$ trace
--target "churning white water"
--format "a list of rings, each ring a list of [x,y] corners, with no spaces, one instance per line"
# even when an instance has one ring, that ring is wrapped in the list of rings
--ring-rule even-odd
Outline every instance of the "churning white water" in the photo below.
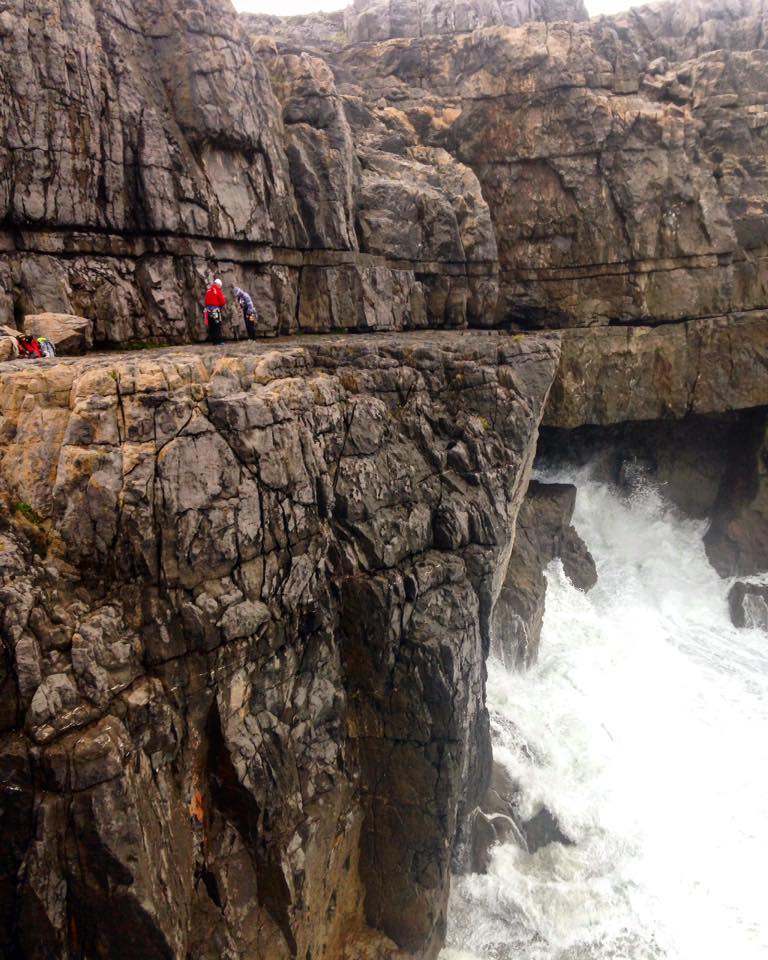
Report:
[[[546,804],[576,845],[550,844],[531,856],[512,843],[495,847],[488,874],[455,878],[449,911],[449,943],[440,960],[768,960],[768,636],[756,630],[738,630],[730,624],[726,600],[729,585],[708,565],[702,543],[705,525],[683,519],[651,489],[627,497],[583,475],[566,477],[579,486],[574,524],[594,555],[600,580],[588,595],[573,588],[558,563],[551,564],[539,663],[527,673],[512,673],[491,662],[488,687],[495,755],[521,785],[529,814]]]

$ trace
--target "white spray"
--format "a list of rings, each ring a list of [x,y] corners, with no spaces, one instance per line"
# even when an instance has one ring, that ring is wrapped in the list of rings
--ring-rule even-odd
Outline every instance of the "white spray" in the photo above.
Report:
[[[768,636],[756,630],[736,630],[729,621],[726,598],[728,588],[707,562],[702,543],[704,524],[681,519],[653,490],[643,490],[628,498],[582,474],[574,478],[579,490],[574,523],[597,561],[599,584],[586,596],[570,585],[557,561],[550,568],[539,664],[527,673],[509,673],[498,662],[489,664],[488,702],[491,711],[495,756],[521,785],[529,814],[546,803],[576,845],[553,844],[530,856],[513,843],[495,847],[488,875],[455,878],[449,913],[449,939],[441,960],[752,960],[768,959],[768,918],[764,866],[768,852]]]

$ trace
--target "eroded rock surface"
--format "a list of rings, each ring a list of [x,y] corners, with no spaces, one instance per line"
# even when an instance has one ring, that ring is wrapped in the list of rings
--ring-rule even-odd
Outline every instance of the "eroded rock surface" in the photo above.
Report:
[[[733,448],[712,513],[712,521],[704,539],[708,557],[721,576],[749,575],[768,570],[768,414],[765,409],[759,409],[744,418],[737,443]]]
[[[766,83],[762,3],[659,5],[622,17],[581,23],[578,9],[551,14],[530,6],[525,21],[571,21],[550,23],[497,19],[485,23],[514,23],[517,29],[488,25],[469,33],[452,34],[450,6],[442,5],[443,23],[428,20],[416,31],[391,3],[364,39],[387,42],[362,44],[354,31],[306,37],[306,19],[276,23],[245,21],[254,32],[273,31],[285,47],[306,42],[329,59],[341,91],[350,104],[363,103],[386,122],[396,116],[406,142],[444,148],[475,172],[491,209],[499,252],[500,297],[485,322],[540,326],[672,321],[766,307]],[[403,8],[423,16],[422,6],[402,4]]]
[[[226,0],[30,0],[0,15],[0,321],[23,327],[25,318],[52,312],[92,318],[95,346],[201,340],[201,293],[214,272],[254,295],[261,336],[355,331],[368,337],[99,357],[36,367],[8,363],[0,374],[1,587],[0,730],[0,952],[27,957],[356,960],[433,959],[441,945],[451,852],[483,794],[491,771],[483,670],[495,623],[518,664],[534,656],[544,561],[558,552],[588,587],[593,571],[568,526],[573,494],[560,491],[546,509],[527,499],[512,548],[541,418],[555,430],[692,418],[768,406],[768,96],[763,2],[668,3],[586,23],[581,0],[359,1],[347,12],[294,19],[238,18]],[[741,446],[741,480],[711,469],[690,509],[714,516],[707,549],[722,572],[748,572],[766,562],[764,436]],[[463,327],[563,328],[559,337],[445,333]],[[545,813],[532,825],[509,816],[526,845],[557,836]],[[513,616],[531,626],[524,641],[504,624]],[[700,444],[689,444],[685,469],[695,473]],[[227,336],[244,332],[230,313]]]
[[[768,313],[758,313],[655,327],[608,328],[597,336],[588,330],[564,331],[560,367],[545,420],[549,426],[573,428],[589,424],[606,426],[631,421],[680,419],[690,414],[707,414],[754,408],[768,404]]]
[[[218,272],[229,291],[235,283],[254,295],[262,335],[343,329],[391,330],[465,325],[495,303],[496,248],[488,208],[475,175],[444,151],[424,148],[421,155],[379,150],[391,131],[380,121],[360,145],[327,63],[306,53],[279,54],[271,41],[253,42],[226,0],[75,1],[61,5],[32,0],[20,16],[6,16],[0,34],[2,164],[13,172],[0,191],[0,281],[0,320],[51,311],[93,317],[97,343],[202,340],[201,303],[206,283]],[[393,243],[393,222],[412,221],[410,236]],[[242,324],[234,313],[227,318],[227,334],[243,336]]]
[[[545,567],[555,558],[560,559],[566,574],[577,588],[586,591],[596,584],[597,576],[594,562],[588,549],[571,524],[577,491],[574,485],[531,481],[517,518],[514,546],[506,572],[504,582],[493,612],[492,627],[492,651],[509,668],[529,667],[537,659],[546,593]]]
[[[491,618],[533,455],[538,424],[557,363],[556,340],[480,334],[326,339],[274,347],[204,348],[63,361],[44,368],[10,364],[0,376],[0,475],[3,487],[0,694],[0,763],[4,782],[0,882],[2,952],[32,958],[119,957],[239,958],[435,956],[441,944],[453,837],[488,781],[490,750],[483,690]]]
[[[21,16],[5,18],[1,35],[3,161],[13,173],[0,190],[2,311],[5,319],[51,310],[94,317],[97,342],[202,339],[199,299],[213,271],[255,293],[264,335],[312,330],[514,325],[537,327],[673,322],[765,310],[768,306],[768,207],[765,16],[761,2],[660,4],[616,18],[586,22],[579,0],[357,3],[345,13],[298,18],[237,17],[226,0],[75,1],[62,5],[30,0]],[[231,334],[243,334],[233,314]]]
[[[737,581],[729,591],[728,598],[731,619],[734,625],[740,628],[760,629],[768,633],[768,585]]]
[[[582,0],[448,0],[357,0],[344,9],[332,12],[286,17],[272,15],[246,14],[243,19],[251,31],[274,36],[280,40],[312,46],[317,44],[337,48],[352,42],[379,41],[402,37],[417,37],[434,34],[452,34],[472,31],[482,27],[497,25],[517,26],[529,21],[587,20],[587,12]]]
[[[65,355],[70,354],[82,354],[93,347],[93,322],[86,318],[63,314],[45,313],[36,315],[29,315],[24,318],[24,333],[31,337],[44,337],[53,343],[57,354]]]

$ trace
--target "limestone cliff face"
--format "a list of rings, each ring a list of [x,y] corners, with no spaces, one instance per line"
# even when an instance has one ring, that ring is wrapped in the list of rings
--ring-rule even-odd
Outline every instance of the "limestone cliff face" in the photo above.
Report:
[[[697,56],[670,39],[663,56],[642,37],[642,19],[579,23],[531,23],[517,28],[493,27],[454,37],[428,36],[373,45],[351,45],[329,53],[346,94],[359,96],[377,111],[383,99],[421,143],[445,148],[476,173],[491,210],[499,253],[500,296],[487,324],[516,322],[528,326],[580,326],[611,322],[661,322],[766,307],[765,175],[767,58],[757,31],[743,31],[742,49],[711,50],[700,32]],[[729,24],[732,14],[719,8],[716,14]]]
[[[768,211],[765,16],[759,0],[655,5],[622,17],[586,22],[580,2],[359,3],[338,15],[283,20],[236,16],[227,2],[28,0],[19,16],[4,15],[0,37],[4,181],[0,190],[2,319],[54,309],[94,316],[97,342],[200,339],[199,295],[212,270],[244,283],[259,298],[262,333],[513,325],[540,327],[668,322],[764,309],[768,306]]]
[[[147,357],[66,361],[45,370],[5,367],[0,390],[0,468],[3,502],[0,560],[3,654],[0,664],[0,767],[4,783],[0,851],[0,943],[4,955],[32,958],[291,958],[434,957],[442,941],[453,838],[487,781],[490,753],[483,689],[491,609],[501,584],[558,350],[552,339],[503,340],[479,333],[401,338],[333,338],[270,349],[244,346],[221,356],[192,348]]]
[[[31,0],[17,14],[3,13],[0,40],[2,162],[0,269],[0,320],[23,322],[23,315],[48,310],[79,313],[94,318],[96,342],[203,339],[199,302],[213,271],[248,288],[258,299],[263,334],[336,329],[391,329],[466,325],[468,315],[483,314],[488,278],[495,270],[496,248],[488,210],[475,176],[445,153],[425,148],[423,156],[378,155],[373,145],[357,156],[351,127],[326,63],[306,56],[277,57],[270,45],[254,48],[228,2],[73,0],[65,3]],[[411,234],[402,245],[386,219],[412,218]]]
[[[455,34],[495,25],[517,26],[529,21],[587,20],[587,10],[580,0],[443,0],[355,0],[346,8],[335,12],[286,17],[274,15],[245,14],[242,18],[250,31],[270,35],[280,40],[310,46],[317,44],[338,48],[350,42],[382,41],[400,37],[418,37],[435,34]]]
[[[343,13],[292,19],[237,17],[226,0],[26,0],[0,13],[0,322],[58,310],[92,319],[96,347],[202,340],[201,293],[215,271],[253,293],[261,335],[332,334],[221,348],[187,347],[0,368],[0,954],[42,960],[169,958],[176,960],[433,960],[442,944],[450,866],[466,864],[472,815],[488,784],[490,761],[483,665],[495,633],[508,635],[507,657],[522,664],[534,658],[543,601],[542,564],[559,551],[588,587],[594,571],[569,523],[574,491],[528,487],[540,423],[552,448],[574,448],[642,435],[691,512],[714,519],[706,547],[725,575],[768,567],[766,412],[768,405],[768,96],[764,8],[759,0],[668,3],[588,23],[581,0],[359,1]]]

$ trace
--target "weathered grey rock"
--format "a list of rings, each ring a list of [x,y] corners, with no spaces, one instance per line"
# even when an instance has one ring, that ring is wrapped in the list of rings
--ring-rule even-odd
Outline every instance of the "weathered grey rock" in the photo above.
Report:
[[[519,788],[505,768],[499,762],[494,762],[491,779],[486,793],[473,816],[470,827],[471,845],[469,862],[465,865],[471,872],[486,873],[490,862],[490,854],[493,847],[500,843],[515,843],[523,849],[532,854],[543,847],[556,842],[571,847],[574,842],[563,832],[555,815],[545,806],[541,806],[532,817],[524,817],[521,811]]]
[[[434,958],[442,944],[452,845],[487,782],[491,759],[483,677],[499,563],[506,554],[532,462],[539,420],[557,362],[556,339],[446,333],[309,339],[269,346],[199,347],[58,361],[51,366],[5,364],[0,393],[0,475],[4,502],[27,504],[0,524],[0,770],[14,787],[0,823],[0,903],[2,952],[40,958],[159,956],[200,960],[243,957]],[[18,426],[21,419],[38,431],[33,458]]]
[[[379,0],[356,0],[343,10],[285,17],[262,14],[244,14],[242,19],[251,33],[270,35],[282,42],[303,47],[319,47],[324,50],[337,50],[350,43],[386,40],[401,37],[419,37],[431,34],[451,34],[471,31],[481,27],[504,24],[514,26],[530,21],[587,20],[587,11],[581,0],[451,0],[447,3],[434,0],[396,0],[390,3]]]
[[[750,50],[766,47],[765,23],[767,14],[762,0],[738,0],[734,3],[729,0],[667,0],[637,7],[610,19],[618,31],[631,36],[633,42],[643,49],[650,60],[665,58],[683,60],[714,50]]]
[[[6,166],[15,173],[0,201],[7,232],[0,234],[1,318],[55,312],[93,317],[96,343],[183,342],[206,337],[201,318],[203,293],[214,274],[255,294],[260,334],[350,329],[409,329],[421,326],[462,326],[494,306],[495,241],[487,206],[474,175],[445,154],[404,157],[385,205],[385,215],[398,219],[415,201],[424,242],[394,250],[383,230],[380,239],[368,229],[378,214],[363,187],[358,148],[374,149],[391,138],[387,125],[378,119],[358,142],[328,63],[304,53],[281,53],[267,40],[250,41],[230,6],[217,2],[101,5],[79,0],[51,25],[42,1],[9,24],[5,40],[7,85],[0,127],[5,133]],[[365,306],[363,316],[348,320],[332,301],[336,287]],[[238,314],[227,311],[224,333],[235,338],[245,335]],[[28,117],[23,106],[29,90],[42,91]],[[64,63],[70,64],[66,83],[57,75]],[[407,147],[420,147],[413,131]]]
[[[345,30],[351,41],[378,41],[401,37],[419,37],[432,34],[451,34],[465,32],[488,26],[501,25],[517,26],[528,21],[585,20],[588,14],[581,0],[450,0],[446,3],[435,0],[420,0],[416,3],[405,0],[390,2],[383,0],[355,0],[345,11]]]
[[[495,26],[459,36],[429,36],[350,46],[328,52],[348,95],[359,97],[375,111],[395,110],[406,118],[424,144],[446,148],[476,173],[491,210],[499,250],[500,294],[492,322],[538,327],[674,321],[767,307],[765,224],[765,51],[752,48],[722,51],[713,46],[690,62],[684,49],[665,62],[648,53],[641,23],[630,17],[584,23],[527,24],[516,29]],[[728,29],[740,12],[735,8],[718,12]],[[758,31],[748,35],[761,46]]]
[[[57,354],[82,354],[93,347],[93,324],[91,320],[81,317],[64,314],[44,313],[45,314],[29,315],[24,318],[24,331],[26,335],[33,337],[45,337],[53,343]]]
[[[560,367],[547,410],[546,425],[571,428],[587,424],[608,424],[643,420],[678,419],[692,413],[701,414],[753,408],[768,403],[768,379],[765,374],[768,357],[768,313],[757,313],[657,327],[609,328],[596,336],[589,330],[564,331]]]
[[[750,575],[768,570],[768,416],[763,408],[744,418],[738,442],[734,447],[712,512],[710,526],[705,535],[704,541],[708,557],[721,576]]]
[[[762,629],[768,633],[768,585],[764,584],[746,583],[738,580],[731,588],[728,595],[728,600],[731,619],[734,625],[740,628]]]
[[[196,4],[133,2],[99,4],[79,0],[51,16],[45,4],[36,0],[19,16],[5,18],[1,64],[5,87],[2,116],[4,159],[15,171],[0,200],[4,223],[120,231],[128,230],[287,242],[292,238],[290,187],[279,141],[277,110],[267,77],[248,54],[248,46],[230,6],[215,0]],[[264,201],[268,191],[276,199],[268,211]],[[21,102],[29,104],[29,110],[16,109]]]
[[[10,360],[18,358],[19,354],[18,344],[14,336],[0,336],[0,361]]]
[[[760,3],[660,5],[623,17],[586,22],[578,1],[363,4],[348,12],[294,19],[239,17],[220,2],[101,5],[79,0],[52,24],[41,0],[7,25],[5,113],[0,113],[8,167],[15,172],[0,201],[8,229],[0,237],[0,319],[52,310],[94,317],[96,342],[180,342],[204,338],[199,302],[214,272],[256,292],[262,334],[311,330],[514,325],[537,327],[669,322],[763,310],[768,306],[765,56]],[[340,286],[368,305],[395,298],[393,310],[367,306],[363,323],[340,322],[332,291]],[[28,90],[43,90],[29,116],[21,106]],[[227,333],[243,333],[238,316],[230,316]],[[62,63],[70,64],[66,84],[59,78]],[[326,251],[322,264],[307,254]]]
[[[666,5],[585,24],[579,2],[363,3],[348,12],[292,21],[238,18],[224,0],[30,3],[0,16],[0,164],[0,320],[53,311],[93,317],[96,345],[202,340],[201,294],[214,274],[253,293],[263,336],[377,330],[381,337],[178,350],[3,369],[0,397],[0,500],[17,507],[0,525],[0,771],[12,788],[0,821],[0,953],[33,957],[168,957],[201,960],[434,957],[441,943],[451,850],[482,795],[491,763],[482,683],[493,624],[520,604],[524,619],[541,612],[540,568],[553,543],[531,549],[539,577],[517,572],[510,544],[559,350],[553,338],[447,334],[390,337],[398,329],[512,326],[569,328],[546,422],[561,429],[703,415],[765,406],[768,273],[764,10],[758,2]],[[765,553],[760,445],[745,444],[739,458],[749,491],[711,470],[693,508],[705,513],[720,486],[708,547],[727,570],[759,566]],[[527,846],[558,836],[546,812],[530,823],[490,810],[478,818],[495,838],[511,822]],[[552,539],[580,573],[580,545],[563,534],[566,497],[559,497]],[[227,312],[226,335],[243,335],[239,314]]]
[[[517,518],[514,547],[504,574],[504,582],[494,609],[492,624],[492,652],[509,668],[530,666],[537,658],[542,623],[545,607],[546,584],[544,569],[554,558],[560,558],[566,574],[577,588],[586,591],[596,584],[597,576],[594,562],[587,548],[571,524],[577,489],[570,484],[556,484],[533,481],[529,487]]]

